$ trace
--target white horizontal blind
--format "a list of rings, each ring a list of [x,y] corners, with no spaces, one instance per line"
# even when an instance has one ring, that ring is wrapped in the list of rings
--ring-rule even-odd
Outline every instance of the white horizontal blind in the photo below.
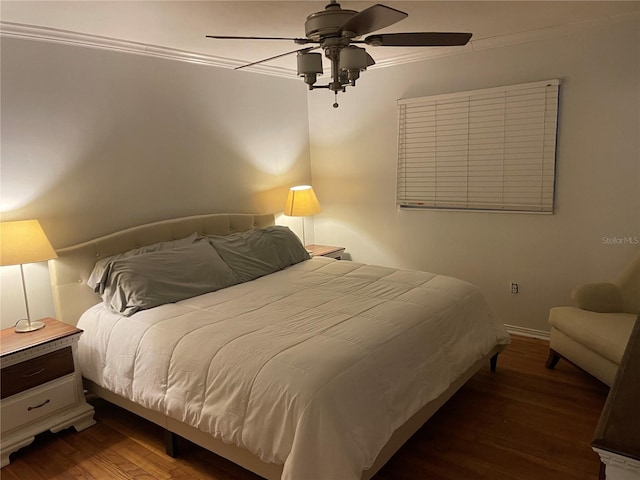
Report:
[[[399,124],[397,189],[397,205],[403,208],[433,208],[544,212],[553,212],[559,79],[547,81],[435,96],[398,100]]]

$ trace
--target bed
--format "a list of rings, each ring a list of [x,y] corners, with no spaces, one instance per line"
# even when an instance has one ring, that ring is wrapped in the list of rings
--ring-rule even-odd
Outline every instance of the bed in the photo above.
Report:
[[[398,449],[478,370],[489,363],[494,370],[497,356],[509,342],[509,336],[476,287],[461,280],[425,272],[409,271],[319,257],[299,259],[270,273],[234,281],[230,286],[189,298],[132,311],[114,311],[110,303],[87,284],[98,261],[150,246],[196,238],[211,247],[216,241],[276,229],[282,235],[284,227],[274,227],[274,215],[210,214],[167,220],[135,227],[57,251],[58,258],[49,262],[57,318],[84,329],[77,351],[87,390],[165,428],[168,453],[172,453],[176,434],[224,457],[265,478],[290,480],[371,478]],[[278,247],[271,253],[281,259],[284,248]],[[218,253],[228,264],[224,251],[216,247]]]

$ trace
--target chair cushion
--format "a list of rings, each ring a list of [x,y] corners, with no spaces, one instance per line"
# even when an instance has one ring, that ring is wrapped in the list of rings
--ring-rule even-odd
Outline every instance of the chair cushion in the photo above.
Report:
[[[618,286],[613,283],[588,283],[575,288],[572,293],[571,297],[576,307],[594,312],[609,313],[619,313],[623,312],[623,300]]]
[[[618,365],[619,365],[633,328],[637,315],[625,313],[600,313],[588,311],[572,307],[555,307],[550,309],[549,320],[550,325],[574,340]]]

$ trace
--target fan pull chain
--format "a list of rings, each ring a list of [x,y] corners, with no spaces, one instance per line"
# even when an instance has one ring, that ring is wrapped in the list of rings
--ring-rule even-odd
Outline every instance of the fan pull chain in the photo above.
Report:
[[[339,106],[339,104],[337,102],[337,92],[334,92],[335,100],[333,104],[333,108],[338,108]]]

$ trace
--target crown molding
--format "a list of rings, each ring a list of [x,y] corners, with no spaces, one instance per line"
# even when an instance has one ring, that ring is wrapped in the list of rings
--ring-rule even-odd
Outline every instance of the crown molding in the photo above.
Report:
[[[46,27],[0,21],[0,36],[49,42],[149,56],[223,68],[232,69],[245,65],[245,61],[175,49],[113,38]],[[467,45],[458,47],[428,48],[417,48],[413,53],[403,54],[375,63],[370,69],[384,68],[438,58],[540,41],[559,37],[605,26],[615,22],[630,20],[640,21],[640,12],[627,14],[571,24],[559,25],[525,32],[471,40]],[[244,71],[289,78],[297,78],[297,70],[261,64],[243,68]],[[374,53],[376,47],[371,48]]]
[[[216,67],[231,69],[243,66],[246,62],[218,56],[197,53],[193,52],[107,37],[69,31],[54,28],[0,21],[0,36],[4,37],[26,39],[91,48],[101,49],[111,51],[142,55]],[[296,76],[297,72],[294,70],[261,64],[245,68],[245,71],[291,78]]]

